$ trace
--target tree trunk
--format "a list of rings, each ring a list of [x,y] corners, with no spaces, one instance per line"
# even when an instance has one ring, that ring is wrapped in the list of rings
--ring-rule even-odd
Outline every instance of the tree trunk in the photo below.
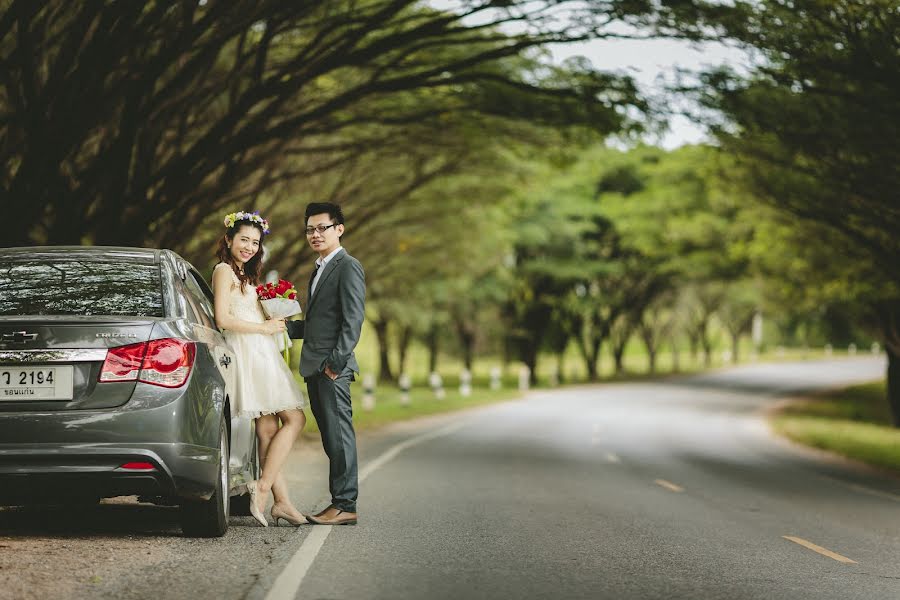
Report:
[[[586,364],[588,381],[592,382],[596,382],[599,378],[598,373],[598,369],[596,361],[587,361]]]
[[[738,356],[739,348],[740,332],[736,333],[732,332],[731,334],[732,344],[732,364],[737,364],[739,361]]]
[[[463,357],[465,369],[471,372],[473,368],[474,344],[474,336],[472,336],[466,340],[463,345]]]
[[[678,341],[675,336],[672,336],[671,342],[672,360],[672,370],[676,373],[680,371],[680,354],[678,345]]]
[[[887,399],[890,405],[892,421],[893,426],[900,428],[900,354],[896,353],[888,346],[886,350],[888,358],[887,377]]]
[[[595,379],[596,375],[596,362],[591,354],[588,344],[585,340],[583,335],[578,335],[576,338],[576,345],[584,363],[588,378],[588,380],[593,381],[592,374]]]
[[[588,379],[589,381],[594,382],[599,380],[599,357],[602,340],[591,340],[590,345],[584,349],[583,353]]]
[[[412,328],[409,326],[404,326],[401,330],[400,338],[398,342],[399,360],[398,375],[401,374],[406,373],[406,360],[408,355],[408,351],[412,338]]]
[[[378,378],[380,382],[394,382],[395,379],[391,371],[389,359],[389,344],[387,335],[388,331],[388,320],[373,320],[372,323],[377,337],[379,352],[379,374]]]
[[[463,355],[464,365],[467,370],[471,372],[473,364],[474,347],[476,338],[474,328],[469,327],[468,324],[457,318],[456,323],[457,333],[459,337]]]
[[[561,384],[564,382],[564,351],[557,353],[557,364],[556,368],[557,378],[558,383]]]
[[[623,360],[625,348],[626,344],[615,344],[612,349],[615,367],[615,374],[620,375],[624,374],[624,367]]]
[[[700,344],[697,333],[692,331],[688,333],[689,343],[689,352],[691,359],[692,364],[698,364],[698,349]]]
[[[708,327],[709,319],[707,319],[697,321],[690,334],[691,342],[691,351],[694,358],[694,363],[697,362],[695,354],[698,344],[703,353],[702,363],[704,367],[709,368],[712,364],[712,352],[711,343],[708,333]]]
[[[439,343],[438,330],[437,326],[432,326],[427,336],[427,344],[429,356],[429,373],[436,372],[437,368],[439,349]]]
[[[656,367],[657,344],[658,340],[651,330],[646,327],[641,327],[641,337],[647,353],[649,362],[649,373],[655,373]]]
[[[530,375],[529,379],[530,385],[533,387],[537,385],[537,376],[536,376],[538,357],[538,348],[537,344],[529,343],[528,345],[522,348],[522,359],[524,363],[530,370]]]

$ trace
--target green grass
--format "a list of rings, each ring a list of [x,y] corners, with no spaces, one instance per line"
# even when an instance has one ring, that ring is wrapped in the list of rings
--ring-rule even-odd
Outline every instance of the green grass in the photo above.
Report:
[[[522,394],[515,388],[506,388],[498,390],[480,389],[473,389],[470,396],[464,397],[455,388],[447,388],[445,398],[438,400],[430,389],[420,387],[410,390],[410,401],[408,405],[402,405],[400,391],[394,386],[380,386],[375,389],[375,405],[373,410],[365,410],[363,401],[364,392],[358,381],[351,386],[354,426],[358,431],[376,428],[394,422],[441,413],[455,411],[473,407],[517,398]],[[306,410],[308,423],[304,432],[318,433],[318,428],[310,410]],[[301,388],[305,390],[305,384],[301,384]]]
[[[798,442],[845,456],[900,473],[900,429],[892,428],[884,381],[846,388],[826,394],[807,401],[790,404],[782,413],[773,419],[773,425],[778,432]]]

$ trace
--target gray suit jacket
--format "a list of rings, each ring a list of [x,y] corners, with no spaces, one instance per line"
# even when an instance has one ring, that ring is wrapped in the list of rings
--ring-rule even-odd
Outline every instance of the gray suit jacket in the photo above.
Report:
[[[365,293],[365,276],[361,263],[342,249],[326,265],[320,277],[314,294],[308,297],[304,321],[287,322],[289,337],[303,339],[299,370],[301,376],[307,378],[323,372],[326,365],[339,374],[347,367],[358,373],[359,368],[353,351],[359,340],[364,317]]]

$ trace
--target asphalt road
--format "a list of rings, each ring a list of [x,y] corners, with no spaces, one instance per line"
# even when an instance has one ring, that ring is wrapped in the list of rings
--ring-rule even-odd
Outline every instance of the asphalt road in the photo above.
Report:
[[[900,599],[900,480],[785,443],[768,432],[761,414],[782,397],[809,390],[879,377],[884,362],[870,359],[753,366],[664,382],[587,386],[531,393],[525,400],[393,427],[361,438],[362,486],[359,527],[260,528],[238,517],[223,540],[181,539],[171,509],[111,504],[79,509],[0,511],[0,597],[71,598],[385,598],[681,598]],[[295,451],[288,480],[301,508],[314,509],[327,491],[325,465],[314,440]]]

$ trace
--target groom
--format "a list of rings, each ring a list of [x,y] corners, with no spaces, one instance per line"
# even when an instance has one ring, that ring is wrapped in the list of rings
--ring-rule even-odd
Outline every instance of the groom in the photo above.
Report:
[[[329,485],[332,498],[330,506],[316,515],[307,517],[311,523],[326,525],[355,525],[357,521],[358,473],[356,443],[352,420],[350,385],[359,369],[353,351],[358,342],[364,318],[365,278],[361,264],[341,247],[340,239],[344,232],[344,217],[340,207],[331,203],[310,203],[306,209],[306,238],[317,255],[316,269],[310,282],[305,320],[286,323],[291,338],[304,338],[301,354],[299,371],[306,381],[311,408],[321,433],[324,450],[329,459]]]

